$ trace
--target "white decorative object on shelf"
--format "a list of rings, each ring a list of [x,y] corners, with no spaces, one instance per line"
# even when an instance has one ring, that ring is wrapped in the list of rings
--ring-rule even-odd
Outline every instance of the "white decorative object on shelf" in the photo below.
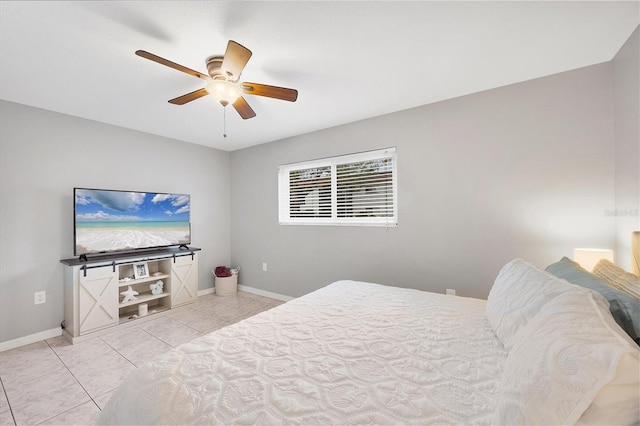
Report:
[[[128,287],[127,291],[126,291],[119,293],[125,297],[121,303],[125,303],[132,300],[136,299],[135,295],[136,296],[140,294],[137,291],[133,290],[131,286],[128,286]]]
[[[149,287],[152,295],[158,295],[163,293],[163,290],[164,284],[162,280],[158,280],[156,283],[152,283]]]
[[[146,303],[142,303],[138,305],[138,316],[143,317],[141,316],[146,316],[148,313],[148,304]]]

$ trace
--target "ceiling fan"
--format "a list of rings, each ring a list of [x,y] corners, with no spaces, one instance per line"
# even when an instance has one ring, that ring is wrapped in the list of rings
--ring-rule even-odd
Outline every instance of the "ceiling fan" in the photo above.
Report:
[[[167,101],[176,105],[183,105],[206,95],[211,94],[224,108],[230,103],[243,119],[254,118],[256,114],[243,97],[242,94],[261,96],[295,102],[298,94],[298,90],[249,82],[239,82],[240,76],[252,53],[249,49],[230,39],[224,56],[213,56],[208,58],[206,62],[208,74],[204,74],[140,49],[134,53],[139,56],[188,74],[206,81],[205,87]]]

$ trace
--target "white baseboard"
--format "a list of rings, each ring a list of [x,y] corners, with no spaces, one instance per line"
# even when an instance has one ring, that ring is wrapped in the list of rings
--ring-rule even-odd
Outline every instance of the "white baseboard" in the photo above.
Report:
[[[282,301],[289,301],[295,298],[293,297],[279,294],[243,285],[238,285],[238,290],[243,291],[261,296],[270,298]],[[208,294],[215,293],[215,287],[211,287],[203,290],[198,290],[198,297]]]
[[[238,285],[239,290],[258,295],[286,302],[295,299],[292,297],[275,293],[243,285]]]
[[[203,290],[198,290],[197,294],[198,296],[199,297],[208,294],[214,293],[215,291],[215,287],[211,287]]]
[[[12,349],[22,346],[37,342],[62,335],[62,329],[59,327],[52,329],[43,331],[4,342],[0,342],[0,352],[6,351]]]

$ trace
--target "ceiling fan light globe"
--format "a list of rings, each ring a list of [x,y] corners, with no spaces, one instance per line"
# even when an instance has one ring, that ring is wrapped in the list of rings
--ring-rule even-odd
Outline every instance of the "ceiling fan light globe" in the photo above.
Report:
[[[241,96],[242,92],[242,88],[237,84],[224,80],[212,80],[207,84],[205,88],[214,98],[217,101],[224,106],[231,103],[232,104],[237,98]]]

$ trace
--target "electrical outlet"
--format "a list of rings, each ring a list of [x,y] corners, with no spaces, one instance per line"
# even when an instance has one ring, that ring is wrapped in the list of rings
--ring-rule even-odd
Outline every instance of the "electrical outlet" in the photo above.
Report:
[[[454,289],[446,289],[446,295],[456,295],[456,290]]]
[[[34,304],[42,304],[46,303],[46,292],[44,291],[34,292]]]
[[[262,264],[262,269],[265,273],[268,269],[267,268],[267,264],[268,263],[264,262]]]

